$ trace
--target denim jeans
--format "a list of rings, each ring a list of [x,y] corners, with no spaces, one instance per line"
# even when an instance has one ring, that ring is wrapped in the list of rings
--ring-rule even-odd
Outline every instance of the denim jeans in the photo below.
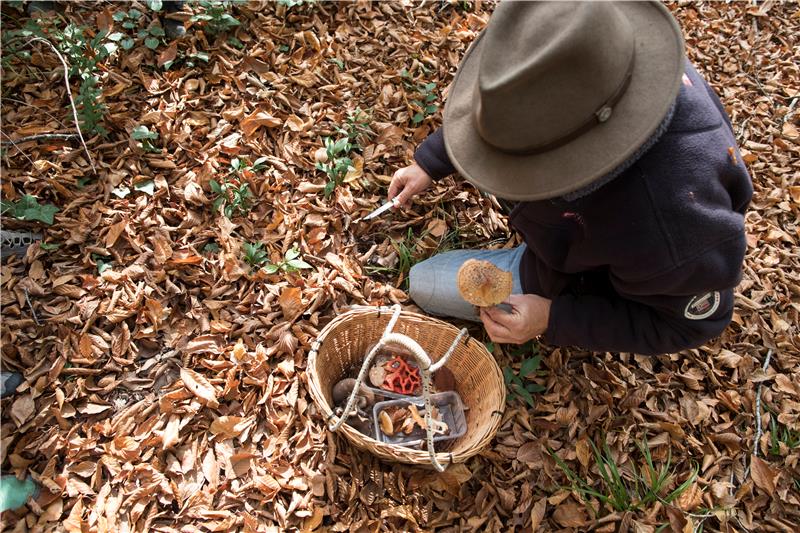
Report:
[[[524,244],[516,248],[500,250],[458,250],[438,254],[413,266],[409,275],[409,294],[416,304],[426,312],[433,315],[452,317],[472,321],[479,321],[479,317],[475,306],[471,305],[462,298],[458,290],[456,281],[458,269],[467,259],[476,259],[489,261],[502,270],[512,272],[513,276],[513,294],[522,294],[522,289],[519,272],[520,262],[526,248]]]

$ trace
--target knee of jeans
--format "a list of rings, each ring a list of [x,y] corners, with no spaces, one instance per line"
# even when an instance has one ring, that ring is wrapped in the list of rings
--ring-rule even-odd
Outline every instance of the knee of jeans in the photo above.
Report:
[[[409,296],[418,306],[423,307],[427,304],[430,298],[429,290],[431,289],[429,285],[427,291],[424,285],[421,281],[422,277],[421,272],[424,270],[419,263],[413,266],[412,266],[409,272]]]

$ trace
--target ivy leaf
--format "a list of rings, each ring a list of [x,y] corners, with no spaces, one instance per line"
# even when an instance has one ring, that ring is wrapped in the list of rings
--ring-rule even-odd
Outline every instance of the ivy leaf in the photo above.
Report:
[[[53,223],[54,219],[54,214],[60,209],[51,204],[46,204],[41,206],[37,205],[36,207],[25,209],[23,218],[26,220],[37,220],[45,223],[49,225]]]
[[[287,261],[287,266],[297,269],[310,269],[314,267],[301,259],[294,259]]]
[[[125,186],[118,186],[111,191],[114,195],[120,198],[124,198],[128,196],[131,192],[129,188]]]
[[[153,140],[158,139],[158,133],[154,132],[150,132],[148,128],[143,125],[139,125],[133,129],[131,135],[134,140]]]
[[[165,33],[164,29],[160,26],[151,26],[149,29],[150,36],[151,35],[155,37],[164,37]]]
[[[124,38],[126,34],[119,32],[116,32],[109,34],[107,38],[112,41],[117,42]]]
[[[148,0],[147,3],[149,8],[154,11],[160,11],[162,8],[162,1],[160,0]]]
[[[129,37],[122,40],[120,44],[124,50],[129,50],[133,47],[135,43],[134,39]]]
[[[145,46],[150,49],[154,50],[158,48],[160,42],[158,38],[153,37],[149,37],[145,39]]]
[[[143,192],[151,196],[154,194],[155,189],[154,180],[145,180],[134,184],[134,189],[138,191]]]

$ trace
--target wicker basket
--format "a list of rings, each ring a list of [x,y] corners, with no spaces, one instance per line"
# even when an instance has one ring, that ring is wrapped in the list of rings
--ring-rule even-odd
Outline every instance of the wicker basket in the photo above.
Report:
[[[499,426],[505,403],[506,390],[500,368],[483,344],[468,336],[459,342],[445,366],[454,374],[456,389],[466,408],[467,431],[463,437],[449,443],[436,457],[441,464],[460,463],[481,451],[493,438]],[[393,314],[390,308],[356,307],[333,320],[324,327],[310,353],[307,370],[311,395],[326,420],[334,419],[331,396],[333,385],[343,378],[355,375],[360,368],[369,347],[380,340]],[[412,338],[423,348],[434,362],[442,357],[459,334],[459,329],[448,323],[419,314],[402,311],[392,331]],[[416,465],[431,466],[429,452],[380,442],[344,424],[339,430],[357,447],[368,451],[385,460]]]

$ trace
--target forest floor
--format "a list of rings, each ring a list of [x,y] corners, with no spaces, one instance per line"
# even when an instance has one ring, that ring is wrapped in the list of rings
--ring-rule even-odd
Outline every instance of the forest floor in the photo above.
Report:
[[[414,148],[439,125],[448,85],[463,53],[490,17],[492,5],[478,2],[247,3],[224,9],[194,3],[180,15],[190,27],[185,38],[166,39],[156,2],[60,4],[65,12],[33,21],[12,2],[3,2],[2,161],[3,230],[34,230],[44,237],[22,257],[4,258],[1,271],[3,369],[21,371],[26,378],[16,395],[2,400],[2,473],[33,477],[44,490],[24,507],[2,516],[2,531],[120,532],[125,531],[505,531],[558,530],[633,531],[788,531],[800,524],[800,133],[799,12],[797,3],[670,3],[685,33],[688,55],[728,108],[756,192],[747,218],[748,251],[732,324],[723,335],[698,349],[656,357],[533,346],[521,352],[494,345],[498,365],[540,393],[510,395],[497,436],[480,455],[443,473],[381,462],[328,431],[308,392],[307,354],[320,329],[350,304],[411,306],[404,281],[411,264],[440,251],[462,247],[505,247],[519,242],[495,202],[463,183],[446,178],[408,209],[367,222],[358,220],[383,202],[392,172],[410,162]],[[76,133],[60,59],[38,35],[57,47],[70,65],[71,88],[87,134],[85,148]],[[328,168],[316,168],[326,138],[348,140],[329,147]],[[539,369],[520,377],[520,366],[539,354]],[[482,329],[471,327],[471,334],[486,342]],[[231,353],[240,340],[246,353]]]

